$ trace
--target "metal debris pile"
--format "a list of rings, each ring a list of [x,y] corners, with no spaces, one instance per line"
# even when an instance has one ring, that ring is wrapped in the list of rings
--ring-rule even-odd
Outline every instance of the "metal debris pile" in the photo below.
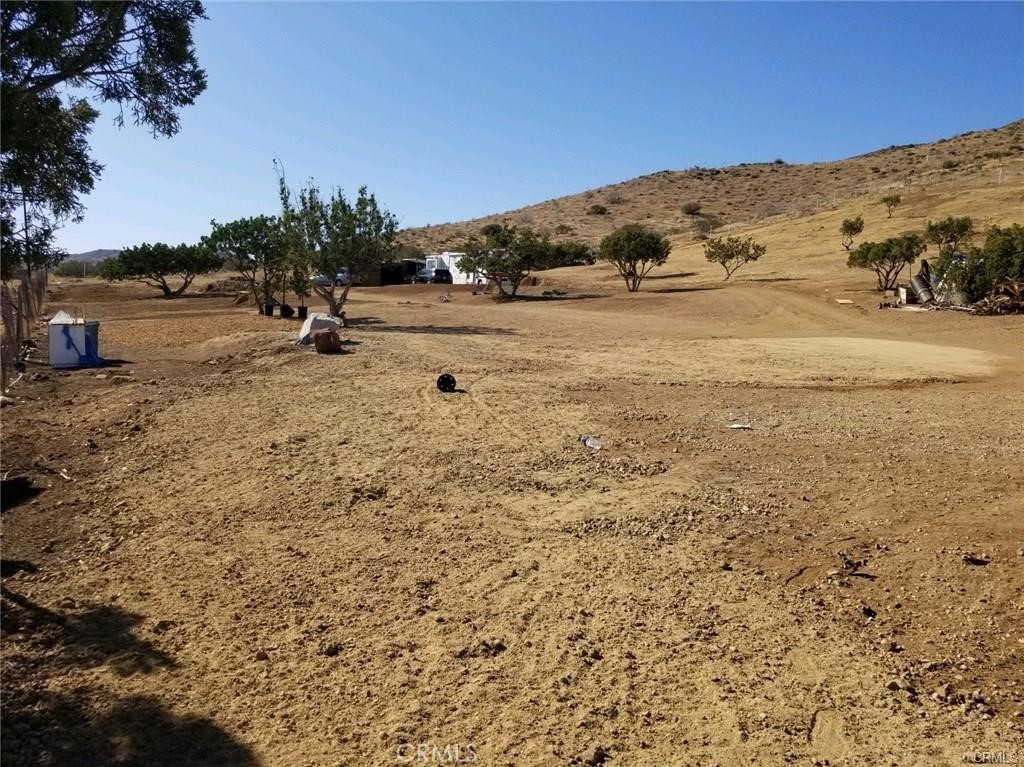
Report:
[[[989,295],[974,304],[974,309],[976,313],[984,315],[1024,314],[1024,280],[1010,279],[1005,279],[996,284]]]

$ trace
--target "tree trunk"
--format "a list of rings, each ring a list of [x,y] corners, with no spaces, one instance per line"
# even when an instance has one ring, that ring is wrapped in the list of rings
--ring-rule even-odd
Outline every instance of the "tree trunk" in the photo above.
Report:
[[[183,294],[188,288],[194,279],[196,275],[194,274],[185,274],[183,284],[177,289],[173,291],[173,297],[177,297]]]

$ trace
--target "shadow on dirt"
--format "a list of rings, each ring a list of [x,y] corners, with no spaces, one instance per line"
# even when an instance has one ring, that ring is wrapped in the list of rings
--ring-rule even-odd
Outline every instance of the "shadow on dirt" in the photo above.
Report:
[[[58,613],[4,587],[0,588],[3,606],[0,621],[4,634],[18,633],[25,636],[25,643],[6,643],[5,653],[14,661],[22,654],[44,654],[50,662],[66,667],[89,668],[106,665],[122,676],[151,672],[159,668],[175,668],[175,662],[148,642],[134,635],[132,630],[143,621],[143,617],[109,605],[89,605]],[[172,627],[158,624],[154,630],[167,630]]]
[[[759,278],[748,278],[742,281],[748,282],[770,283],[806,281],[806,278],[792,277],[763,277]]]
[[[524,302],[564,301],[584,300],[606,297],[601,294],[588,294],[570,294],[560,295],[556,294],[542,295],[516,295],[511,301]]]
[[[722,286],[715,285],[713,286],[691,286],[687,287],[659,288],[651,289],[643,292],[662,294],[697,292],[719,290]]]
[[[31,500],[40,494],[46,488],[38,487],[30,477],[20,476],[0,481],[0,513],[4,513]]]
[[[112,699],[110,693],[90,683],[90,676],[75,674],[75,670],[107,666],[122,676],[176,668],[175,660],[132,632],[142,623],[143,617],[110,605],[71,607],[65,612],[53,611],[3,587],[2,625],[4,636],[4,710],[0,748],[4,765],[52,765],[56,767],[89,764],[115,764],[128,766],[217,764],[232,767],[249,767],[258,764],[254,754],[207,718],[172,713],[155,697],[138,695]],[[151,629],[155,634],[174,630],[171,622],[159,622]],[[74,692],[63,690],[55,682],[70,675]]]
[[[384,320],[374,317],[366,317],[362,318],[349,318],[346,325],[351,328],[361,328],[368,331],[376,332],[422,334],[453,335],[514,335],[516,331],[506,328],[501,328],[478,326],[394,325],[387,324]]]
[[[72,694],[57,692],[30,692],[17,702],[5,700],[2,748],[4,766],[49,764],[53,767],[78,767],[82,765],[119,765],[123,767],[137,767],[218,765],[225,767],[255,767],[258,763],[253,753],[205,717],[172,714],[154,697],[138,695],[107,702],[103,693],[95,688],[79,688]]]
[[[651,275],[649,275],[644,278],[646,280],[660,280],[678,278],[686,278],[696,276],[697,272],[676,272],[678,273]]]

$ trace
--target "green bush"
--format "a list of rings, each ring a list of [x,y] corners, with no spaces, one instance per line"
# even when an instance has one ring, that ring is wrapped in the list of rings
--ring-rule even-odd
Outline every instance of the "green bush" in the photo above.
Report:
[[[758,243],[751,238],[728,237],[724,240],[720,238],[709,239],[704,246],[705,257],[707,261],[721,265],[726,273],[725,280],[729,280],[734,272],[747,263],[756,261],[766,253],[766,246]]]
[[[879,243],[871,242],[864,242],[848,256],[847,264],[848,268],[861,268],[874,271],[877,278],[877,290],[882,291],[895,288],[898,277],[903,268],[911,264],[923,253],[927,246],[920,234],[912,233],[889,239]]]
[[[994,225],[988,232],[982,248],[971,247],[963,254],[947,248],[940,256],[935,269],[938,278],[964,293],[968,300],[972,302],[980,300],[990,293],[995,284],[1006,279],[1024,280],[1024,225],[1015,224],[1002,228]]]
[[[587,213],[589,215],[604,215],[608,213],[608,209],[604,206],[599,204],[593,204],[588,208]]]
[[[638,224],[629,224],[621,227],[603,239],[600,245],[598,259],[612,264],[624,280],[628,291],[636,292],[652,268],[665,264],[671,249],[669,241],[661,235]]]

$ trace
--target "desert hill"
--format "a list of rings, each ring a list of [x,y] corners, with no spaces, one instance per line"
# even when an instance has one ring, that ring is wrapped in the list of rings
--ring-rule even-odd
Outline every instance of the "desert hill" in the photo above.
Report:
[[[466,221],[405,230],[400,235],[401,242],[429,250],[456,247],[487,223],[506,223],[529,226],[546,232],[556,239],[570,237],[594,244],[618,226],[636,222],[644,223],[675,239],[693,240],[700,218],[714,216],[726,224],[749,224],[771,218],[804,216],[835,208],[844,202],[865,195],[906,194],[927,189],[987,183],[1003,183],[1024,178],[1024,119],[999,128],[972,132],[926,144],[894,146],[839,161],[805,164],[788,164],[780,160],[767,163],[747,163],[719,169],[698,167],[675,171],[667,170],[506,212]],[[682,208],[687,201],[700,204],[699,215],[687,215]],[[590,212],[600,205],[606,212]]]

